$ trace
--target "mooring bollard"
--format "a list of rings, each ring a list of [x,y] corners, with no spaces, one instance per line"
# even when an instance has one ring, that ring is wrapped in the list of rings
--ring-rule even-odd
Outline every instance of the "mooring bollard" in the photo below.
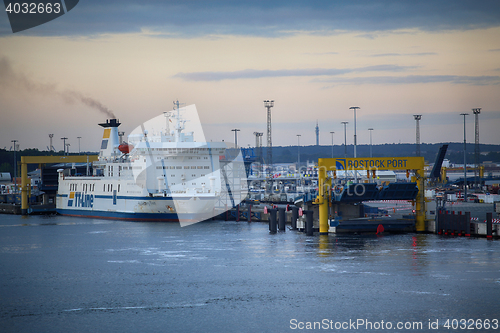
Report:
[[[470,237],[471,229],[470,225],[470,221],[471,217],[470,218],[471,213],[470,212],[466,212],[465,214],[465,218],[464,227],[465,235],[466,237]]]
[[[311,210],[307,210],[309,211],[304,211],[304,212],[306,216],[306,235],[308,236],[312,236],[313,234],[313,211]]]
[[[269,209],[269,229],[271,233],[276,233],[277,231],[277,225],[276,216],[277,210],[275,209]]]
[[[445,213],[441,210],[439,210],[437,215],[436,224],[436,233],[439,235],[443,234],[442,233],[443,215]]]
[[[252,206],[250,203],[248,206],[248,222],[251,222]]]
[[[443,233],[444,235],[448,235],[448,232],[450,228],[449,225],[450,227],[451,214],[450,216],[449,211],[447,211],[444,217],[443,229]]]
[[[487,234],[487,238],[492,238],[492,213],[490,212],[488,212],[486,216],[486,222]]]
[[[286,212],[285,208],[279,208],[278,210],[279,214],[278,225],[280,231],[286,231],[286,225],[285,227],[286,221]]]
[[[291,224],[291,228],[292,230],[296,230],[297,228],[298,210],[300,209],[297,207],[292,207],[292,213]]]

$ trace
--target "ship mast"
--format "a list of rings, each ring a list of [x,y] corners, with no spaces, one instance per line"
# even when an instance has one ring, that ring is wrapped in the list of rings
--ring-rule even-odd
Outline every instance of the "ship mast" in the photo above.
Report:
[[[180,112],[180,104],[178,100],[173,102],[174,106],[174,110],[177,110],[177,114],[175,117],[177,121],[176,120],[176,125],[175,127],[176,131],[175,140],[176,142],[180,142],[181,132],[185,129],[185,125],[186,120],[181,119]]]

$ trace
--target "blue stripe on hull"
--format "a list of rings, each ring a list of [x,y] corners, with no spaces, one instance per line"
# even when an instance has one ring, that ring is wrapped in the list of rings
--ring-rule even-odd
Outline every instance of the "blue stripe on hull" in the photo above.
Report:
[[[166,200],[189,200],[193,198],[191,197],[160,197],[138,196],[118,196],[115,198],[119,199],[140,200],[161,200],[159,201]],[[112,199],[114,195],[94,195],[95,198],[100,199]],[[202,200],[214,200],[213,196],[206,197],[200,196],[197,197],[197,199]],[[68,194],[57,194],[57,197],[68,197]]]
[[[115,219],[119,220],[140,221],[147,221],[170,222],[178,222],[179,220],[177,214],[169,213],[134,213],[120,212],[98,211],[85,210],[65,209],[56,209],[57,213],[62,215],[69,216],[81,217],[94,218]]]

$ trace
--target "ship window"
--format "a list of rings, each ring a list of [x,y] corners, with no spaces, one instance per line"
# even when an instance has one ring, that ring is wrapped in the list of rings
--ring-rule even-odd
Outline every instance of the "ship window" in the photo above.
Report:
[[[108,193],[110,190],[110,184],[108,184]]]
[[[210,169],[210,167],[208,166],[204,166],[204,169]]]
[[[182,169],[182,166],[176,166],[176,169]]]
[[[201,174],[201,177],[205,176],[205,174]]]
[[[120,192],[120,184],[118,184],[118,192]]]
[[[111,188],[110,192],[114,191],[113,190],[113,184],[111,184]]]
[[[196,169],[196,166],[191,166],[191,169]]]
[[[189,166],[184,166],[184,169],[189,169]]]
[[[203,169],[203,166],[197,166],[197,169]]]
[[[172,173],[171,177],[175,177],[174,173],[173,175]]]
[[[208,159],[208,157],[204,157],[204,159]]]
[[[105,192],[106,186],[106,184],[104,184],[103,187],[103,192]]]
[[[188,157],[188,159],[192,159],[192,157]]]
[[[194,174],[192,174],[192,177],[196,177],[196,175]]]
[[[192,183],[192,185],[196,185],[196,183]]]

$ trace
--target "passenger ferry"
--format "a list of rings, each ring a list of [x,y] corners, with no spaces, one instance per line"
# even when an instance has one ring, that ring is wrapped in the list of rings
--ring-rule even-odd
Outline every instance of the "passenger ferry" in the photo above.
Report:
[[[199,122],[194,104],[181,110],[178,101],[174,110],[154,118],[133,130],[128,137],[128,143],[120,143],[118,128],[120,124],[117,119],[110,119],[100,125],[104,130],[98,161],[94,162],[88,167],[85,175],[77,174],[75,168],[58,170],[59,178],[56,210],[61,215],[143,221],[179,221],[183,226],[208,219],[222,212],[218,208],[230,209],[226,202],[222,202],[224,192],[229,188],[221,174],[221,166],[218,161],[224,156],[226,146],[224,142],[207,142],[201,134],[201,142],[195,141],[195,132],[184,133],[186,120],[181,116],[181,111],[194,111],[195,117],[194,123]]]

